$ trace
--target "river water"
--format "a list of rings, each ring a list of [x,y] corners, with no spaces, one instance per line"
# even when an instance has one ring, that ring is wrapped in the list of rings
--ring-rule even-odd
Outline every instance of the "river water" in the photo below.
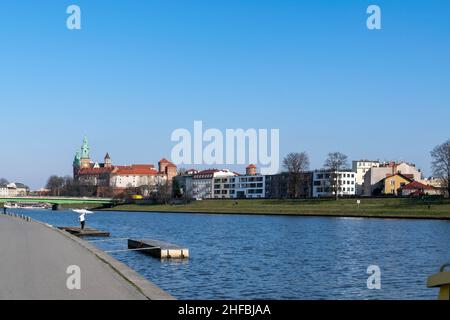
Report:
[[[100,212],[87,216],[87,226],[110,231],[113,238],[148,238],[170,242],[189,247],[191,258],[185,261],[161,261],[138,252],[112,253],[113,257],[123,262],[174,296],[180,299],[436,299],[437,289],[426,289],[426,278],[437,271],[442,264],[450,261],[450,221],[336,218],[240,215],[221,215],[166,213]],[[77,214],[70,211],[17,210],[15,212],[28,215],[37,220],[57,226],[78,225]],[[381,290],[371,290],[367,289],[367,267],[375,264],[381,269]],[[126,249],[127,243],[123,241],[100,242],[94,244],[104,250]]]

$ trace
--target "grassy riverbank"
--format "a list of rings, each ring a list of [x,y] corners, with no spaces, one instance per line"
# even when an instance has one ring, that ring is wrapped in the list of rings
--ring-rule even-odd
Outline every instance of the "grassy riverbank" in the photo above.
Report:
[[[133,204],[123,205],[104,210],[125,211],[152,212],[177,212],[210,213],[251,214],[270,214],[303,215],[338,216],[361,217],[402,218],[431,218],[450,219],[450,200],[444,199],[426,201],[419,199],[362,199],[359,209],[355,199],[341,199],[337,201],[331,200],[315,200],[217,200],[195,201],[190,204],[182,205],[137,205]]]

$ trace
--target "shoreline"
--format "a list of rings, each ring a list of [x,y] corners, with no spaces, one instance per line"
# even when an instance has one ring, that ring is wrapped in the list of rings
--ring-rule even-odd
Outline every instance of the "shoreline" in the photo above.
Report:
[[[450,200],[446,199],[428,201],[413,199],[363,199],[359,208],[357,207],[354,199],[342,199],[337,201],[321,200],[209,200],[194,202],[190,204],[166,205],[125,204],[110,208],[96,208],[95,211],[121,211],[151,213],[215,214],[277,216],[326,217],[353,218],[406,219],[425,220],[450,220]]]
[[[284,212],[276,213],[246,212],[230,212],[226,211],[220,212],[197,211],[163,210],[146,210],[120,209],[111,208],[107,209],[93,209],[93,211],[102,212],[122,212],[145,213],[157,213],[180,214],[195,214],[218,215],[231,215],[242,216],[246,215],[253,216],[273,216],[296,217],[318,217],[341,218],[357,218],[380,219],[391,219],[393,220],[398,219],[421,220],[450,220],[450,214],[443,216],[422,215],[388,214],[390,213],[380,214],[354,214],[332,213],[282,213]]]

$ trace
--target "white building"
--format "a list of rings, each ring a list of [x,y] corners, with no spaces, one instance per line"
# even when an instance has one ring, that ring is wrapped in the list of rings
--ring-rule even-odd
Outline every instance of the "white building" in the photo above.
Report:
[[[214,178],[214,198],[237,198],[241,199],[250,198],[265,198],[266,182],[266,176],[261,175],[256,173],[256,165],[249,165],[246,169],[246,174],[226,177]]]
[[[356,193],[356,173],[351,171],[344,171],[334,172],[327,170],[316,170],[313,174],[313,197],[331,197],[336,195],[335,189],[337,185],[337,191],[339,196],[354,196]]]
[[[8,184],[4,184],[0,185],[0,197],[20,197],[27,196],[29,193],[29,187],[21,183],[10,183]]]
[[[352,161],[352,171],[356,173],[355,177],[356,185],[356,195],[363,195],[364,193],[364,178],[366,174],[371,168],[378,167],[380,166],[380,162],[378,161],[362,160],[355,160],[357,161]]]
[[[197,200],[219,198],[230,198],[230,194],[228,189],[218,190],[218,193],[215,192],[214,187],[214,181],[220,181],[219,183],[227,184],[228,178],[237,176],[237,174],[226,169],[222,170],[214,169],[200,171],[192,176],[192,197]]]

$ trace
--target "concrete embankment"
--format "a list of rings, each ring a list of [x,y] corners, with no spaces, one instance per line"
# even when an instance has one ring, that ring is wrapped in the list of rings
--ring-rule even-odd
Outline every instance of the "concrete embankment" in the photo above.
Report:
[[[67,233],[41,223],[0,214],[0,299],[39,300],[43,299],[72,300],[149,300],[170,300],[175,298],[151,283],[128,267],[90,244]],[[79,278],[80,290],[67,285],[75,274],[71,266],[79,267]]]

